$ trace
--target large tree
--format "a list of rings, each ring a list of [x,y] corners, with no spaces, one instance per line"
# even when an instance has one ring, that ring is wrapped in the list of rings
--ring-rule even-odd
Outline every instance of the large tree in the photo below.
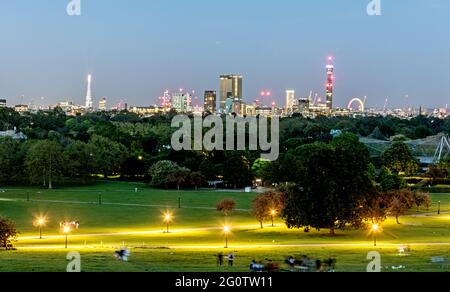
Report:
[[[253,177],[251,171],[249,162],[247,158],[243,156],[236,153],[231,153],[226,159],[224,167],[224,181],[235,188],[244,187],[251,185]]]
[[[66,171],[69,176],[82,178],[81,179],[84,184],[90,176],[94,171],[95,167],[95,163],[94,156],[96,149],[92,144],[88,144],[80,141],[74,141],[66,147],[64,153],[66,160]]]
[[[8,138],[0,138],[0,182],[9,182],[16,181],[20,176],[22,172],[23,162],[23,157],[21,149],[21,145],[19,141]]]
[[[357,137],[353,135],[344,135],[339,137],[330,145],[322,143],[317,143],[298,147],[294,153],[296,165],[290,166],[296,177],[294,183],[287,188],[286,205],[282,215],[289,228],[295,228],[312,227],[318,229],[328,228],[333,236],[336,228],[344,228],[350,225],[356,227],[363,226],[365,219],[362,204],[378,195],[375,187],[369,177],[369,154],[364,145],[360,144]]]
[[[172,183],[176,184],[177,188],[177,190],[180,190],[181,185],[185,183],[189,180],[190,170],[187,168],[183,167],[179,167],[176,169],[168,175],[167,180],[168,183]]]
[[[150,184],[156,186],[163,187],[169,187],[169,185],[175,184],[179,190],[181,185],[189,179],[190,170],[186,168],[181,167],[176,163],[172,161],[167,160],[163,160],[156,163],[149,169],[148,174],[151,178]]]
[[[189,176],[189,180],[191,184],[195,187],[196,190],[198,190],[198,187],[206,184],[207,181],[206,180],[205,176],[200,172],[191,172]]]
[[[411,175],[418,170],[419,166],[418,160],[414,158],[413,154],[406,144],[397,142],[395,143],[388,149],[382,154],[381,158],[383,166],[387,167],[389,169],[394,172],[400,173],[404,173],[407,175]]]
[[[28,151],[25,164],[29,178],[32,183],[41,183],[44,187],[48,186],[49,189],[52,189],[55,182],[61,178],[65,163],[62,146],[56,142],[45,140],[39,141],[32,145]]]
[[[394,190],[387,193],[388,198],[390,199],[390,203],[388,211],[390,215],[395,217],[397,224],[400,224],[399,217],[403,215],[414,206],[415,202],[414,195],[410,190],[406,189],[399,190]]]
[[[89,142],[90,146],[92,146],[95,150],[93,157],[93,161],[95,162],[95,167],[97,172],[104,175],[106,178],[111,175],[120,173],[122,163],[126,160],[128,156],[128,152],[127,148],[123,145],[119,143],[104,137],[100,136],[94,135]]]
[[[281,213],[284,208],[285,201],[283,193],[275,191],[269,191],[257,196],[252,202],[252,212],[255,217],[260,224],[262,230],[263,226],[263,222],[267,220],[272,219],[275,214],[279,214]],[[271,212],[276,212],[274,214]]]

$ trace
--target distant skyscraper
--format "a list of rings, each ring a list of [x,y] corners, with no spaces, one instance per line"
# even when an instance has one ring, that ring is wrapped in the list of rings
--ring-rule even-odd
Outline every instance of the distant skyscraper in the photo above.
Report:
[[[243,97],[242,85],[243,83],[243,76],[239,75],[221,75],[220,78],[220,108],[223,112],[226,108],[226,102],[228,98],[237,98],[241,100]]]
[[[100,111],[106,111],[107,109],[107,99],[108,98],[104,97],[99,101],[99,105],[98,108]]]
[[[172,108],[176,110],[177,112],[182,113],[187,113],[192,111],[192,98],[190,94],[188,93],[177,92],[172,95]]]
[[[328,63],[326,67],[327,71],[327,75],[326,94],[326,105],[329,110],[333,110],[333,100],[334,80],[334,70],[333,59],[334,58],[330,57],[328,59]]]
[[[214,113],[216,112],[217,100],[217,92],[215,91],[205,91],[204,98],[204,110],[205,112],[208,111],[212,113]]]
[[[295,90],[286,90],[286,112],[289,113],[293,111],[294,104],[295,100]]]
[[[7,102],[6,99],[0,99],[0,108],[5,108],[7,106]]]
[[[89,110],[93,109],[93,99],[91,85],[92,77],[89,73],[87,80],[87,93],[85,102],[85,106],[87,110]]]

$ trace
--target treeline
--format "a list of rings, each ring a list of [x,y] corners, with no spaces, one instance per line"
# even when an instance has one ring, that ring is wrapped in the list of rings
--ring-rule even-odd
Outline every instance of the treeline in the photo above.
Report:
[[[229,187],[250,186],[254,178],[262,178],[270,183],[279,183],[289,181],[293,173],[289,163],[296,158],[296,150],[300,147],[320,142],[328,144],[332,142],[331,130],[340,130],[360,136],[368,136],[379,139],[390,139],[394,136],[401,135],[411,139],[421,138],[442,132],[450,132],[450,118],[444,120],[420,116],[409,120],[403,120],[391,117],[365,117],[351,118],[343,117],[308,119],[298,116],[280,120],[280,159],[274,163],[268,163],[259,159],[260,152],[245,151],[241,152],[233,151],[173,151],[170,146],[171,136],[174,130],[170,126],[174,113],[144,118],[125,111],[121,112],[92,113],[81,116],[67,116],[61,109],[22,115],[8,108],[0,110],[0,130],[15,129],[27,135],[27,141],[17,141],[5,138],[0,140],[0,183],[29,182],[49,187],[65,178],[78,178],[82,184],[97,176],[141,179],[156,185],[166,187],[194,187],[204,185],[205,181],[224,180]],[[154,179],[163,160],[174,166],[170,172],[172,179]],[[407,172],[416,170],[414,166]]]

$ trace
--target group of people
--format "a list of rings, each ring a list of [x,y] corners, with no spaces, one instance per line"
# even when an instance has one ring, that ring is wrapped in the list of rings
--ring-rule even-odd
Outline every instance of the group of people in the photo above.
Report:
[[[288,271],[303,272],[335,272],[336,259],[331,258],[324,260],[317,259],[316,261],[312,260],[307,256],[303,255],[298,260],[293,256],[289,256],[285,261],[285,262],[289,268]],[[266,259],[267,263],[258,262],[253,259],[249,267],[250,271],[255,272],[273,272],[280,271],[280,267],[279,264],[269,259]],[[217,264],[220,267],[224,265],[225,257],[223,253],[216,254]],[[234,253],[229,253],[226,257],[229,267],[233,267],[235,259]]]
[[[217,259],[217,265],[221,267],[224,263],[224,255],[223,253],[219,253],[216,255]],[[233,253],[229,253],[226,258],[227,258],[228,264],[231,267],[233,267],[235,258]]]
[[[335,271],[336,259],[332,258],[327,259],[323,261],[319,259],[312,261],[307,255],[303,255],[300,260],[296,260],[295,257],[291,256],[286,259],[286,263],[290,268],[291,271],[304,271],[308,272],[312,271],[323,272],[330,272]]]

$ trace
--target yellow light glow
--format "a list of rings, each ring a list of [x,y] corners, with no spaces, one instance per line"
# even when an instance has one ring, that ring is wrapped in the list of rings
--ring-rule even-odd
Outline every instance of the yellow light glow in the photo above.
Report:
[[[372,227],[372,231],[376,232],[379,231],[379,225],[377,224],[373,224]]]
[[[34,224],[35,224],[35,226],[41,227],[45,226],[47,221],[46,217],[42,216],[41,217],[37,217]]]
[[[224,231],[225,233],[229,233],[231,229],[230,228],[229,226],[224,226]]]
[[[275,211],[277,210],[271,210],[271,215],[274,216],[275,216],[277,212]]]
[[[165,213],[167,214],[164,214],[164,219],[166,222],[170,222],[172,220],[173,216],[173,215],[169,213]]]
[[[66,235],[67,234],[70,233],[71,229],[70,226],[64,226],[63,231]]]

